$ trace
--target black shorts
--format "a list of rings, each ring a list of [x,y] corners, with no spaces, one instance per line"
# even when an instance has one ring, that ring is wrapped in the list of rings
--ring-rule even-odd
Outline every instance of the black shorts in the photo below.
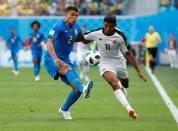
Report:
[[[147,48],[149,55],[151,55],[155,58],[156,58],[157,52],[157,48]]]

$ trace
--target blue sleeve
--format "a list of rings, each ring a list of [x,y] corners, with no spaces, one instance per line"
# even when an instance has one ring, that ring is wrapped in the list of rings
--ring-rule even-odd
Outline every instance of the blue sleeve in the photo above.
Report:
[[[51,30],[49,31],[48,38],[52,38],[52,39],[56,40],[59,35],[62,31],[62,26],[59,24],[55,24]]]

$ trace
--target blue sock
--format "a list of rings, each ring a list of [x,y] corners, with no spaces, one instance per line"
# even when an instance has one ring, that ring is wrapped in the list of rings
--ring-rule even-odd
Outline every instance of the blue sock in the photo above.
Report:
[[[77,101],[81,94],[82,93],[76,93],[76,92],[72,90],[68,96],[65,102],[62,106],[62,108],[61,106],[62,111],[68,111],[69,109],[72,105],[73,104]]]
[[[35,77],[39,75],[39,64],[34,63],[34,75]]]
[[[14,65],[14,70],[17,71],[18,71],[18,63],[17,59],[13,59]]]
[[[70,83],[75,87],[82,93],[83,93],[83,86],[78,77],[77,75],[76,77],[76,73],[72,70],[71,70],[67,72],[66,75],[67,78],[69,82]]]

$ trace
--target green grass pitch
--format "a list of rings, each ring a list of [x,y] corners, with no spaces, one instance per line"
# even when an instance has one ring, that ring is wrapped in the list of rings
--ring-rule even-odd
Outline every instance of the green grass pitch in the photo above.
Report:
[[[131,68],[129,68],[130,85],[128,92],[128,99],[139,115],[139,119],[135,121],[128,117],[127,113],[116,99],[111,88],[100,76],[97,68],[92,68],[90,71],[90,76],[94,82],[94,87],[91,93],[91,97],[89,99],[85,99],[82,97],[73,105],[71,109],[73,120],[69,121],[63,120],[57,113],[59,107],[63,102],[71,89],[60,81],[54,81],[49,77],[44,69],[41,72],[41,81],[38,83],[34,83],[32,69],[29,69],[21,69],[20,75],[16,77],[11,74],[11,69],[0,69],[0,131],[178,131],[178,127],[175,122],[171,114],[157,91],[154,87],[143,67],[142,69],[148,80],[147,84],[142,81],[135,75],[135,71]],[[172,92],[178,89],[172,89],[167,93],[170,93],[172,99],[175,99],[174,102],[178,102],[176,98],[177,93]],[[162,84],[169,86],[169,81]],[[155,72],[158,73],[159,69]],[[159,76],[162,80],[161,76]],[[173,86],[169,87],[173,88]]]

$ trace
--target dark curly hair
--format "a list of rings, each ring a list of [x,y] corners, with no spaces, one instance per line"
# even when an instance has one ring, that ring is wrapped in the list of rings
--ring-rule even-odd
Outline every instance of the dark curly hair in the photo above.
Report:
[[[41,25],[40,24],[38,21],[33,21],[31,24],[31,28],[33,28],[33,25],[35,24],[39,25],[38,26],[39,29]]]

